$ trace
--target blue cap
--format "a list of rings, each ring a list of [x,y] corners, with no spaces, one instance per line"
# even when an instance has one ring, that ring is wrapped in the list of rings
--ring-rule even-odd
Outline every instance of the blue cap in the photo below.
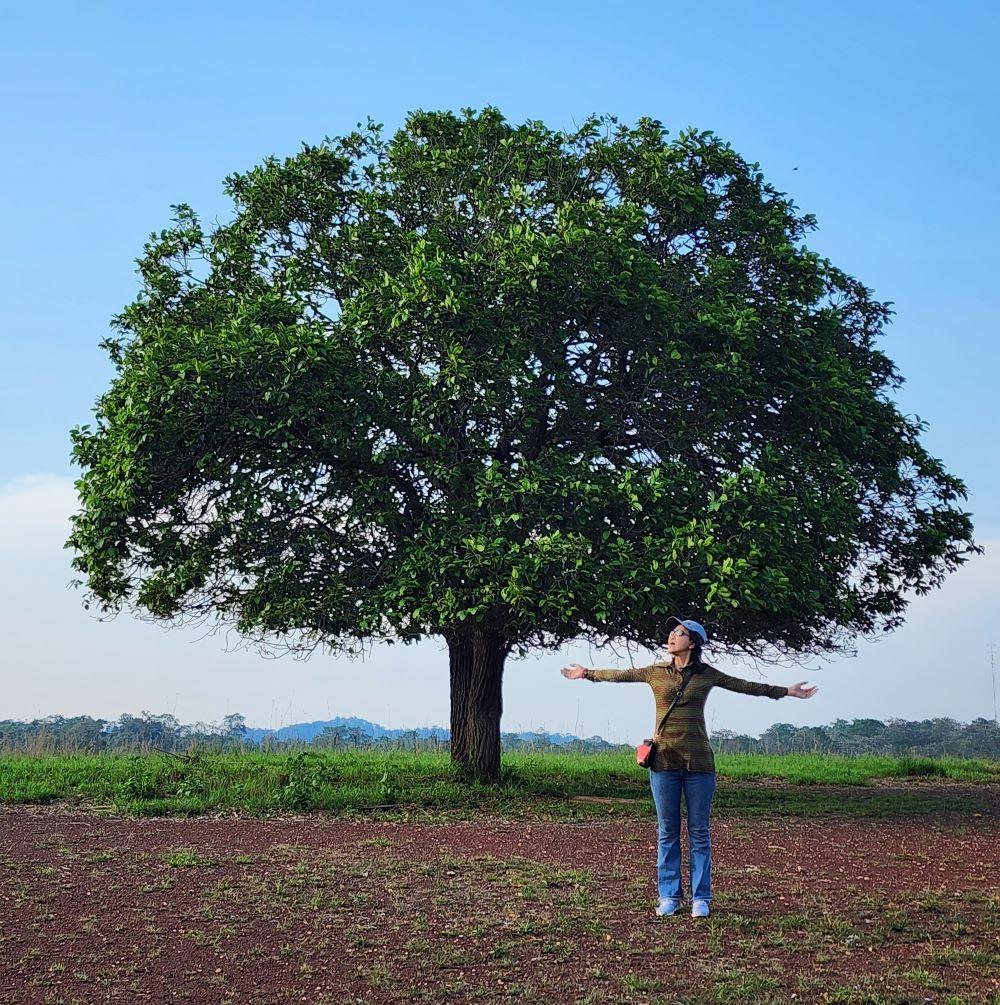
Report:
[[[670,630],[678,625],[685,627],[690,632],[696,633],[701,639],[704,645],[708,643],[708,637],[706,629],[698,622],[690,619],[682,620],[672,616],[667,619],[667,628]]]

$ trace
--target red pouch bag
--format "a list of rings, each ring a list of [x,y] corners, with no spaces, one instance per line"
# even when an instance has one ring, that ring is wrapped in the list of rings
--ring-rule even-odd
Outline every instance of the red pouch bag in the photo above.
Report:
[[[647,767],[651,761],[655,748],[655,740],[649,737],[636,747],[636,758],[638,766]]]

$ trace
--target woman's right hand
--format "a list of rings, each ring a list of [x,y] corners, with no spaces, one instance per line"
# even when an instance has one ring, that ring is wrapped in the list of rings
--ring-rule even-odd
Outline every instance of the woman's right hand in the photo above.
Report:
[[[586,668],[577,663],[573,663],[566,667],[562,668],[560,671],[562,675],[568,679],[579,679],[583,678]]]

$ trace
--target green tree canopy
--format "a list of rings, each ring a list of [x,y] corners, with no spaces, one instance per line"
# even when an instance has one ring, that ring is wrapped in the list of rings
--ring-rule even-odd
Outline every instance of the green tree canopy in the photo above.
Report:
[[[108,612],[126,603],[157,618],[213,618],[260,642],[355,653],[366,640],[446,639],[450,652],[453,757],[482,778],[497,776],[502,667],[507,656],[580,638],[661,645],[666,615],[700,615],[723,646],[797,653],[825,651],[900,623],[909,594],[930,590],[974,549],[962,484],[920,445],[921,422],[900,413],[891,396],[901,377],[875,343],[891,312],[868,289],[802,243],[814,223],[730,147],[709,132],[684,131],[671,141],[659,121],[592,118],[570,133],[532,121],[516,127],[489,107],[480,113],[414,112],[389,140],[375,123],[226,179],[233,219],[206,229],[189,206],[176,206],[174,225],[151,238],[138,264],[143,286],[105,343],[118,372],[96,408],[96,424],[72,431],[81,504],[69,543],[91,596]]]

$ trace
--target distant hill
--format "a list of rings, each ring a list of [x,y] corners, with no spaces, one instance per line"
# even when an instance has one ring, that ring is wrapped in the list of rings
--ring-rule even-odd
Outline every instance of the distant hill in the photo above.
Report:
[[[420,739],[438,739],[445,742],[450,741],[450,730],[442,727],[422,727],[410,729],[388,729],[380,725],[358,717],[338,717],[328,720],[294,724],[275,730],[247,726],[243,735],[245,741],[260,744],[265,737],[271,737],[278,741],[298,741],[309,742],[323,733],[325,727],[357,730],[373,740],[392,739],[404,736],[411,737],[415,734]],[[522,740],[543,739],[552,744],[569,744],[582,739],[570,734],[539,731],[526,731],[517,733],[504,733],[503,737],[515,737]]]

